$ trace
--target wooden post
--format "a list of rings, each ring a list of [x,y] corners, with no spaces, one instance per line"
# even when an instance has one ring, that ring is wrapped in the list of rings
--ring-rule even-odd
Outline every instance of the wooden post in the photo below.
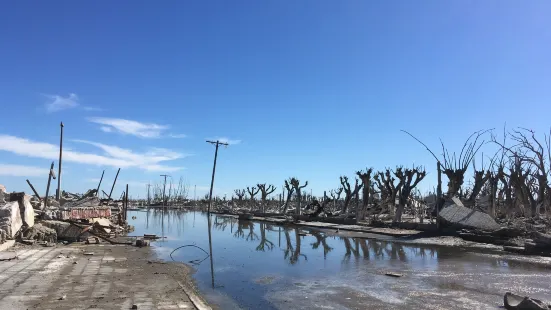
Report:
[[[124,220],[127,221],[127,217],[128,203],[128,196],[129,198],[128,191],[128,184],[126,184],[126,192],[125,199],[124,216]]]
[[[54,161],[53,163],[52,161],[51,166],[48,176],[48,179],[46,192],[45,197],[45,207],[48,207],[48,198],[51,181],[52,177],[53,176],[54,178],[55,180],[55,174],[54,177],[52,174],[52,173],[54,166]]]
[[[35,195],[35,197],[36,195],[39,200],[41,200],[41,199],[38,193],[29,180],[27,179],[26,181],[31,188]]]
[[[120,169],[119,167],[115,178],[110,192],[108,196],[108,200],[111,199],[111,196],[117,180],[120,170]]]
[[[99,196],[99,191],[104,175],[105,170],[103,170],[102,175],[99,182],[96,192],[96,196]]]
[[[60,126],[60,145],[59,154],[58,173],[58,184],[57,189],[56,200],[60,201],[61,193],[61,183],[62,163],[62,159],[63,139],[63,131],[64,125],[61,121]]]

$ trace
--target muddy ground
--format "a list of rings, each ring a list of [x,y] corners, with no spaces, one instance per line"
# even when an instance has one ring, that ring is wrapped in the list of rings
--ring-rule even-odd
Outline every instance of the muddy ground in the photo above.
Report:
[[[192,269],[182,264],[157,261],[151,248],[139,248],[131,246],[97,245],[72,244],[74,245],[58,245],[54,247],[30,246],[19,246],[7,252],[0,252],[0,309],[131,309],[135,305],[140,309],[207,309],[202,301],[198,300],[191,277]]]

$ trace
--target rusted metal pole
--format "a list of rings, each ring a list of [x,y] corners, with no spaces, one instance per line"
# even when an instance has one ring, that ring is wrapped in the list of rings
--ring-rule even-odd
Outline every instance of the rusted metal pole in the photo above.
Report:
[[[56,196],[56,200],[60,201],[61,193],[61,183],[62,163],[62,158],[63,138],[63,131],[64,125],[61,121],[60,126],[60,147],[59,154],[58,173],[58,183]]]
[[[32,190],[39,200],[41,199],[40,196],[34,187],[28,179],[26,181],[31,188]]]
[[[117,180],[120,170],[120,167],[118,170],[115,178],[110,192],[108,196],[108,199],[111,199],[111,196]]]
[[[52,171],[54,167],[54,161],[53,163],[52,161],[51,166],[48,176],[48,179],[46,192],[45,197],[45,207],[48,207],[48,197],[51,181],[52,175]]]
[[[96,192],[96,196],[99,196],[99,191],[104,175],[105,170],[103,170],[102,175],[99,182]]]

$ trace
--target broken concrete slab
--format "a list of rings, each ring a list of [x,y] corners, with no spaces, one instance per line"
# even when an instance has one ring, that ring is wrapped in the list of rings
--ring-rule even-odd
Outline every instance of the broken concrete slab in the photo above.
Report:
[[[446,205],[445,205],[439,213],[438,219],[445,224],[456,228],[467,229],[473,229],[492,232],[501,228],[499,224],[489,215],[485,213],[464,207],[455,203],[451,203]]]
[[[91,235],[80,228],[67,222],[60,221],[54,220],[47,220],[42,222],[42,225],[52,229],[56,231],[58,240],[74,241],[78,241],[86,238]]]
[[[57,242],[57,234],[56,230],[53,229],[42,225],[41,223],[38,223],[32,227],[25,230],[23,234],[23,238],[31,240],[44,241],[50,242],[54,243]]]
[[[0,229],[5,230],[7,239],[13,239],[18,231],[20,230],[23,225],[23,222],[20,211],[19,204],[17,201],[13,201],[6,203],[0,207]]]

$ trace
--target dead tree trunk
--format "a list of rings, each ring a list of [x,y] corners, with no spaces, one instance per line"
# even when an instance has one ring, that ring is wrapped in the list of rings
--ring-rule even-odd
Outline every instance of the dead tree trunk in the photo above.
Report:
[[[294,189],[295,189],[297,196],[297,207],[296,214],[299,215],[301,214],[301,190],[307,186],[308,185],[308,181],[306,181],[304,185],[300,186],[300,181],[294,177],[290,179],[289,182]]]
[[[395,176],[399,179],[402,184],[399,196],[399,202],[393,222],[396,223],[401,221],[402,214],[406,204],[410,196],[412,191],[426,175],[426,171],[420,167],[417,167],[412,169],[407,169],[407,168],[403,170],[399,168],[395,173]]]
[[[340,181],[345,193],[345,197],[343,209],[343,214],[344,212],[346,216],[348,216],[349,210],[348,206],[353,197],[358,194],[359,190],[361,189],[363,185],[359,183],[357,178],[355,182],[354,190],[352,190],[350,184],[348,180],[348,177],[344,176],[340,176]]]
[[[285,180],[285,186],[284,186],[287,191],[287,195],[283,209],[283,214],[286,214],[288,208],[289,202],[294,192],[294,187],[291,186],[287,180]]]
[[[364,172],[358,170],[357,174],[360,179],[362,183],[362,204],[361,208],[357,210],[356,219],[356,223],[365,219],[365,214],[367,211],[369,200],[369,196],[371,188],[371,176],[373,169],[369,168]]]
[[[247,192],[249,193],[250,197],[250,201],[251,207],[250,205],[250,209],[252,212],[255,206],[254,203],[254,198],[258,193],[260,189],[257,188],[253,186],[254,187],[247,187]]]
[[[333,203],[333,208],[332,212],[335,212],[337,209],[337,205],[336,205],[340,199],[340,197],[343,191],[343,187],[341,187],[336,190],[331,190],[330,193]]]
[[[244,197],[246,193],[245,189],[239,190],[235,189],[237,190],[234,190],[235,193],[238,198],[238,206],[241,207],[243,202],[243,197]]]
[[[262,212],[265,213],[266,211],[266,204],[267,196],[273,193],[276,189],[277,188],[273,185],[268,185],[267,187],[265,182],[264,184],[257,184],[258,187],[261,192],[262,208]]]

